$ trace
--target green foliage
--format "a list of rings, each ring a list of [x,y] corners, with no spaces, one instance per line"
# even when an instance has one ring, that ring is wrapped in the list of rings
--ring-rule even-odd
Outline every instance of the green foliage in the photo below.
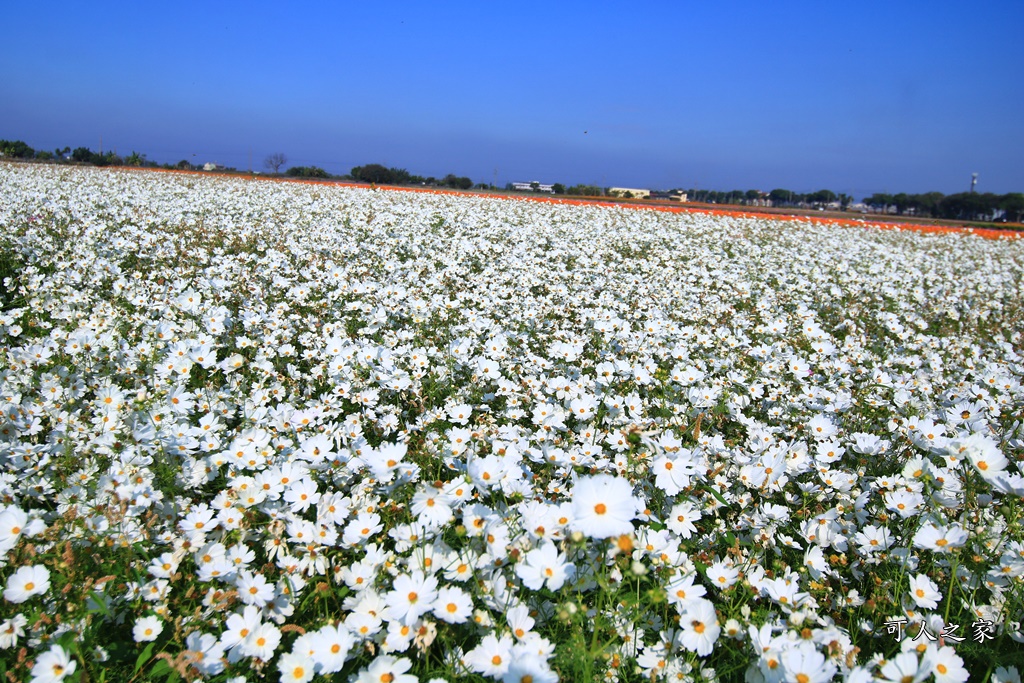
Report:
[[[86,163],[91,161],[94,155],[94,154],[88,147],[77,147],[72,153],[72,160],[79,162]]]
[[[119,165],[123,164],[124,160],[112,151],[102,154],[97,153],[86,147],[78,147],[72,153],[72,160],[81,163],[91,164],[96,166]]]
[[[35,150],[24,142],[20,140],[12,141],[4,140],[0,140],[0,156],[14,158],[31,159],[35,154]]]
[[[394,175],[391,170],[380,164],[369,164],[367,165],[354,167],[349,174],[355,179],[363,182],[375,184],[390,184],[394,182]]]
[[[831,203],[837,200],[838,196],[833,192],[827,189],[823,189],[813,193],[808,194],[804,200],[814,206],[823,206]]]
[[[330,174],[323,169],[315,166],[295,166],[288,169],[285,174],[290,177],[307,178],[331,178]]]
[[[787,204],[791,204],[798,200],[798,196],[789,190],[778,188],[770,191],[768,196],[773,205]],[[696,201],[700,201],[695,190],[692,195]]]
[[[1024,213],[1024,194],[1020,193],[1008,193],[1001,197],[999,203],[999,208],[1006,212],[1008,220],[1012,222],[1020,222]]]
[[[568,187],[565,194],[579,196],[600,196],[604,193],[601,188],[597,186],[582,184],[579,184]]]
[[[413,181],[413,177],[406,169],[394,168],[388,169],[391,174],[391,182],[394,184],[406,184]]]
[[[24,265],[23,260],[14,247],[6,238],[0,241],[0,311],[4,311],[15,306],[19,299],[16,289],[17,277]]]
[[[1000,210],[1006,213],[1006,219],[1015,222],[1019,221],[1024,210],[1024,195],[1017,193],[1009,193],[1001,196],[990,193],[963,192],[951,195],[944,195],[938,191],[923,194],[889,193],[876,193],[864,199],[864,203],[881,213],[909,214],[954,220],[984,221],[994,219]]]
[[[467,177],[458,177],[453,174],[448,174],[442,181],[443,184],[449,187],[460,189],[469,189],[474,185],[471,179]]]
[[[145,154],[140,154],[133,150],[131,154],[127,157],[125,159],[124,163],[129,166],[144,166],[147,162]]]

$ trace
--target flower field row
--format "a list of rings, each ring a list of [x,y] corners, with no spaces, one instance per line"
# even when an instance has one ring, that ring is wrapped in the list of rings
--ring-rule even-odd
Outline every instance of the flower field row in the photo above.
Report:
[[[541,681],[906,681],[1021,680],[1024,609],[1024,386],[1024,243],[958,234],[927,234],[790,221],[178,175],[0,164],[0,564],[0,675],[12,681],[162,680]]]

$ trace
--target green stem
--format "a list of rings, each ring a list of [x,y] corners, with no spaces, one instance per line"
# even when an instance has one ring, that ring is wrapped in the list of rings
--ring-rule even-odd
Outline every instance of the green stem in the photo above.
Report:
[[[949,624],[949,615],[951,607],[954,587],[958,582],[957,573],[956,550],[951,553],[952,557],[950,562],[951,574],[950,581],[946,598],[946,605],[943,618],[945,624]]]

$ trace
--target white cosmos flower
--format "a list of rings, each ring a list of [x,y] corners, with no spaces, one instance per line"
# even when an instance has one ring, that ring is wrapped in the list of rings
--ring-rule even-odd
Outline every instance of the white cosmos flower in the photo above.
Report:
[[[572,505],[573,519],[571,524],[573,528],[592,538],[608,538],[632,533],[633,529],[632,521],[642,507],[632,493],[632,487],[627,480],[607,474],[579,477],[572,491]]]
[[[832,680],[838,670],[836,664],[826,660],[825,655],[810,642],[802,642],[795,647],[789,647],[782,652],[781,659],[787,681],[792,681],[802,683],[826,683]]]
[[[546,584],[549,589],[554,590],[560,589],[567,579],[571,579],[575,572],[575,564],[568,562],[565,554],[559,552],[554,543],[546,539],[540,546],[529,551],[526,555],[516,566],[516,574],[522,579],[525,586],[534,590],[539,590]]]
[[[446,586],[438,590],[433,609],[433,613],[438,619],[450,623],[462,623],[468,620],[472,614],[473,608],[473,600],[470,594],[456,587]]]
[[[7,601],[15,603],[22,603],[34,596],[44,594],[49,588],[50,584],[49,580],[50,574],[48,569],[43,564],[19,567],[8,579],[3,595]]]
[[[991,480],[1005,471],[1009,463],[1006,457],[999,448],[998,444],[987,435],[980,433],[973,433],[965,439],[957,439],[950,444],[948,448],[966,456],[969,461],[983,478]]]
[[[712,651],[721,631],[714,605],[709,601],[701,598],[688,603],[685,610],[680,617],[680,629],[677,636],[680,645],[687,650],[695,652],[700,656],[708,656]]]
[[[30,164],[0,164],[0,251],[16,256],[0,310],[0,538],[0,647],[28,647],[39,679],[65,677],[75,663],[28,628],[38,611],[61,607],[57,575],[29,574],[82,540],[133,550],[144,572],[115,599],[140,643],[199,609],[202,622],[182,622],[200,674],[216,675],[226,655],[236,677],[254,654],[269,658],[262,674],[300,681],[316,674],[408,681],[432,638],[463,644],[449,661],[495,680],[549,680],[554,644],[542,638],[552,614],[535,591],[564,591],[575,581],[571,565],[606,561],[614,579],[644,576],[642,595],[665,592],[680,623],[659,637],[652,623],[618,624],[647,673],[665,680],[698,676],[722,661],[719,628],[704,599],[724,586],[768,633],[750,637],[755,679],[812,681],[830,674],[827,625],[870,597],[856,592],[815,600],[823,575],[843,584],[902,565],[909,580],[878,585],[874,593],[917,618],[947,606],[935,566],[972,543],[983,562],[957,562],[956,581],[988,588],[992,604],[950,605],[993,620],[1024,568],[1020,532],[1001,518],[1024,488],[1015,454],[1024,442],[1019,311],[1022,242],[702,214],[554,204]],[[957,680],[964,675],[954,653],[931,643],[925,649],[845,670],[851,680]],[[72,532],[43,540],[32,559],[28,538],[73,517]],[[96,620],[82,634],[103,649],[117,633]],[[725,531],[750,544],[722,563]],[[379,648],[384,644],[416,651],[405,660]],[[807,642],[788,635],[806,626],[815,632]],[[316,601],[346,585],[346,598]]]
[[[143,642],[155,640],[163,630],[163,623],[157,616],[151,615],[137,620],[133,628],[133,637],[136,642]]]
[[[280,674],[280,679],[282,683],[307,683],[312,679],[315,674],[315,664],[313,659],[306,655],[299,653],[288,652],[281,655],[277,662],[277,668]]]
[[[896,655],[882,666],[879,672],[881,679],[890,683],[920,683],[932,675],[931,664],[931,657],[927,654],[923,659],[919,659],[916,652],[902,652]]]
[[[910,596],[918,607],[926,609],[933,609],[937,607],[938,601],[942,599],[942,594],[939,592],[938,587],[927,575],[921,574],[917,574],[909,579],[910,589]]]
[[[33,683],[59,683],[77,670],[77,661],[59,645],[52,645],[49,650],[39,656],[32,668]]]

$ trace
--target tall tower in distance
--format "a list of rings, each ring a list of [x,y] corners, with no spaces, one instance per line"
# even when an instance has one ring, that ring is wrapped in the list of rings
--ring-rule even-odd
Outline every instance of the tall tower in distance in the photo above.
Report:
[[[975,193],[976,189],[977,179],[979,174],[976,172],[972,174],[972,178],[970,188],[970,193]]]

